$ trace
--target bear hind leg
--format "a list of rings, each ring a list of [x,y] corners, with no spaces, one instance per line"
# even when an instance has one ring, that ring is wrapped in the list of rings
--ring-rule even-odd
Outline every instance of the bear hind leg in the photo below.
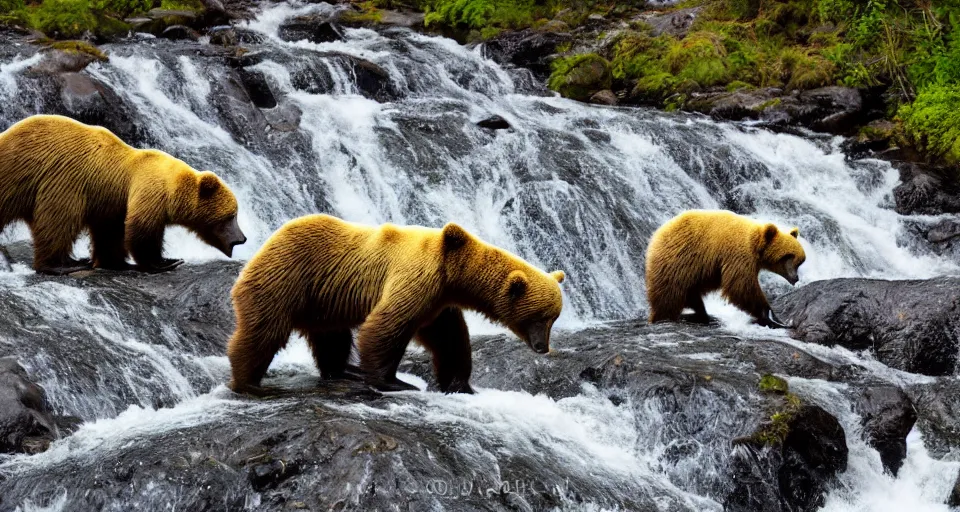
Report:
[[[111,270],[128,270],[133,267],[126,261],[127,254],[124,242],[124,225],[122,219],[118,221],[109,221],[99,222],[91,225],[92,259],[93,267]]]
[[[34,245],[34,268],[37,272],[56,275],[62,275],[92,268],[90,262],[74,259],[71,255],[73,245],[83,228],[84,224],[82,216],[82,201],[41,201],[39,197],[37,203],[45,205],[48,209],[54,204],[62,206],[57,210],[41,209],[37,210],[30,224]],[[76,212],[67,212],[76,208]]]
[[[434,321],[421,328],[417,333],[417,341],[432,353],[435,373],[440,390],[446,393],[461,393],[474,394],[469,382],[472,371],[472,356],[468,329],[461,310],[451,307],[442,311]]]
[[[359,380],[363,378],[359,368],[349,364],[349,359],[353,344],[353,336],[349,329],[333,331],[306,331],[306,338],[316,364],[323,379],[342,379]]]
[[[227,353],[231,366],[232,377],[229,387],[236,392],[240,393],[247,392],[258,393],[260,389],[260,383],[267,371],[276,353],[286,344],[292,329],[251,329],[241,326],[238,319],[238,326],[228,343]]]

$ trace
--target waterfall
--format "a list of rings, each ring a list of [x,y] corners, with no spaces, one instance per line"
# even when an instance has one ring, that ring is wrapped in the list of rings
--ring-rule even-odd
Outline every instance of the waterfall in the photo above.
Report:
[[[413,224],[439,227],[450,220],[547,271],[565,270],[564,312],[557,326],[570,331],[598,322],[645,316],[644,251],[652,231],[679,212],[694,208],[726,208],[785,227],[797,225],[807,257],[799,285],[822,279],[861,276],[901,279],[960,273],[959,263],[932,253],[905,228],[906,222],[930,222],[926,217],[897,215],[891,206],[897,171],[881,160],[844,158],[838,138],[814,134],[804,137],[684,114],[588,105],[556,97],[485,57],[481,48],[403,30],[346,29],[344,42],[286,42],[277,37],[281,23],[294,16],[330,12],[331,4],[271,4],[244,27],[259,36],[238,83],[229,58],[205,45],[147,39],[102,45],[110,60],[91,64],[82,72],[109,87],[125,110],[123,124],[135,145],[162,149],[199,169],[215,171],[232,187],[240,203],[239,222],[249,241],[234,251],[235,258],[247,260],[276,228],[293,217],[322,211],[355,222]],[[71,328],[69,340],[80,351],[102,349],[109,366],[98,379],[82,380],[71,350],[54,344],[35,350],[0,339],[0,347],[17,354],[48,392],[56,409],[87,421],[77,434],[41,455],[7,460],[0,467],[28,472],[124,446],[137,436],[204,424],[230,414],[268,414],[273,406],[233,402],[222,386],[228,367],[225,358],[193,351],[183,343],[174,318],[161,316],[132,325],[110,301],[77,284],[32,282],[29,270],[22,267],[0,278],[0,295],[17,297],[34,313]],[[554,456],[583,463],[583,477],[616,484],[641,481],[663,491],[663,501],[689,510],[720,510],[721,504],[704,496],[710,486],[718,465],[716,451],[664,470],[652,462],[668,449],[669,440],[655,435],[668,425],[655,402],[630,404],[635,415],[600,400],[602,393],[588,386],[577,397],[555,400],[526,393],[486,391],[477,397],[426,396],[389,408],[360,404],[335,406],[365,418],[390,414],[399,422],[456,423],[497,438],[512,450],[532,449],[529,440],[544,438]],[[928,457],[918,431],[910,435],[910,456],[900,479],[884,475],[875,451],[860,441],[848,400],[830,384],[792,380],[842,420],[851,446],[851,467],[823,510],[897,510],[907,500],[940,511],[947,482],[960,466]],[[25,72],[43,58],[27,49],[0,63],[0,129],[40,109],[50,100],[48,88]],[[194,263],[226,259],[182,228],[171,228],[166,234],[166,254]],[[720,425],[705,443],[716,442],[747,408],[742,403],[716,403],[704,409],[702,422]],[[273,366],[316,374],[304,345],[292,343]],[[882,380],[900,379],[859,354],[817,347],[825,359],[840,357],[876,372]],[[737,323],[733,309],[712,301],[733,333],[749,337],[754,328]],[[511,129],[494,131],[475,125],[494,114],[508,120]],[[874,490],[897,494],[899,501],[857,505]],[[769,294],[783,293],[790,287],[775,275],[762,277]],[[3,243],[29,238],[25,228],[10,226],[0,239]],[[514,418],[522,411],[537,411],[536,421],[521,424]],[[78,242],[76,253],[86,252],[86,239]],[[717,397],[696,397],[705,405]]]

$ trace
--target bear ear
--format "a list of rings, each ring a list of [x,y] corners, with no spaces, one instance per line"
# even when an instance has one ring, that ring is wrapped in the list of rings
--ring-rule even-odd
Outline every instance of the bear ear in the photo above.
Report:
[[[779,228],[775,225],[769,222],[764,228],[763,234],[765,243],[764,245],[770,244],[779,233]]]
[[[452,222],[445,224],[442,230],[443,244],[444,251],[452,251],[463,247],[469,239],[469,234],[460,226]]]
[[[558,282],[556,283],[561,283],[563,282],[565,278],[565,273],[562,271],[559,270],[555,271],[550,273],[550,275]]]
[[[789,234],[795,238],[798,238],[799,233],[799,229],[796,227],[795,227],[790,230]]]
[[[527,278],[522,271],[513,271],[508,277],[507,293],[511,300],[516,300],[520,298],[526,293],[528,286]]]
[[[205,171],[200,174],[199,187],[199,194],[202,199],[207,199],[214,195],[214,193],[220,188],[220,182],[217,176],[211,172]]]

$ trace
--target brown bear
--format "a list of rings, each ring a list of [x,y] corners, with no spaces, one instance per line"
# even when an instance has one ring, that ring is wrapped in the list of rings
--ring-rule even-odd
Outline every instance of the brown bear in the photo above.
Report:
[[[781,328],[787,327],[774,315],[759,284],[758,274],[761,269],[779,274],[794,285],[798,280],[797,269],[805,260],[805,253],[797,239],[799,232],[797,228],[791,229],[788,234],[781,231],[773,224],[761,223],[728,211],[691,210],[680,214],[663,225],[654,233],[648,247],[646,261],[646,281],[651,323],[662,321],[679,321],[684,308],[692,308],[694,315],[683,319],[701,323],[711,322],[702,299],[703,295],[719,289],[728,301],[753,316],[759,325]]]
[[[418,389],[397,379],[396,371],[411,337],[432,353],[437,381],[442,392],[473,393],[469,383],[472,367],[470,340],[462,309],[474,310],[508,327],[537,353],[548,353],[551,328],[562,310],[560,283],[565,278],[563,272],[545,273],[505,250],[489,245],[451,222],[441,229],[387,224],[380,226],[354,224],[328,215],[311,215],[292,220],[276,231],[244,268],[231,292],[238,325],[226,349],[232,368],[231,389],[241,392],[260,392],[259,384],[276,353],[285,346],[293,330],[304,335],[323,378],[362,378],[380,391]],[[356,327],[360,369],[347,364],[353,343],[351,329]]]
[[[128,269],[127,255],[133,256],[138,270],[152,272],[170,270],[183,262],[162,257],[163,234],[167,225],[174,224],[185,226],[207,243],[230,257],[233,247],[246,241],[237,223],[238,204],[231,190],[213,173],[196,171],[185,163],[161,151],[136,149],[126,144],[105,128],[86,125],[66,117],[50,115],[36,115],[20,121],[0,134],[0,229],[17,220],[24,220],[31,230],[34,244],[34,269],[41,273],[64,274],[93,267],[118,270]],[[89,230],[92,242],[92,259],[77,260],[70,256],[74,242],[84,228]]]

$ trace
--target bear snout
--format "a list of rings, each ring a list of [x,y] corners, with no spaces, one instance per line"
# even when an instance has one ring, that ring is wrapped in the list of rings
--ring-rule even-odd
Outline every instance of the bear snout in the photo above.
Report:
[[[533,351],[539,354],[544,354],[549,352],[549,332],[546,323],[538,322],[531,326],[526,337],[528,344]]]

